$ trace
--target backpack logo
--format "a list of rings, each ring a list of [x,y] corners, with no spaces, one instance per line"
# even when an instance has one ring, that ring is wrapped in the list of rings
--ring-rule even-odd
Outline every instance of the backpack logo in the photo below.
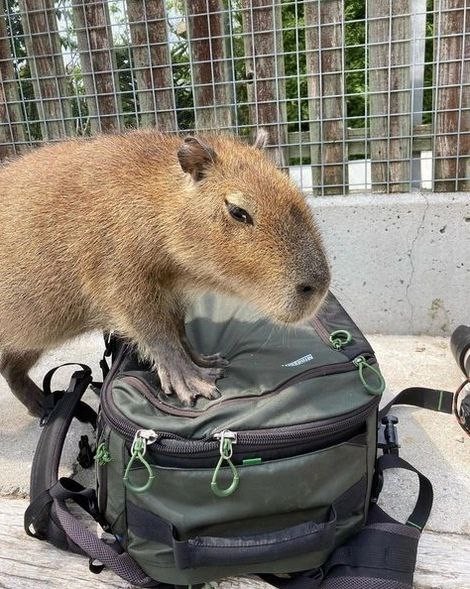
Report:
[[[284,367],[296,367],[311,361],[314,359],[311,353],[306,355],[296,360],[286,364],[281,365]]]

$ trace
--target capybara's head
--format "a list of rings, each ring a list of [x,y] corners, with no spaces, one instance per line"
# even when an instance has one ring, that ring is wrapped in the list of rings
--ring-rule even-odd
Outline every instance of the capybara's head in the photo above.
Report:
[[[178,261],[186,268],[189,276],[194,276],[201,284],[222,292],[238,296],[252,303],[274,320],[287,323],[298,322],[314,314],[324,298],[330,283],[330,273],[323,244],[311,211],[301,192],[288,176],[277,168],[264,150],[265,134],[260,132],[254,145],[249,145],[234,137],[226,135],[204,135],[183,139],[176,155],[187,182],[185,211],[180,218],[177,240]]]

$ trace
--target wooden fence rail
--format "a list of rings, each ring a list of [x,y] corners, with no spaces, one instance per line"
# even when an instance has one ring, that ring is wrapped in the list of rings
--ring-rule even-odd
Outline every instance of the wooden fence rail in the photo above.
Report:
[[[300,172],[306,187],[312,194],[346,194],[355,188],[352,166],[361,162],[364,178],[358,184],[364,191],[369,164],[371,191],[394,193],[423,188],[423,151],[432,164],[427,180],[437,192],[470,189],[470,2],[466,0],[358,0],[348,3],[343,0],[187,0],[176,2],[151,0],[0,0],[0,161],[21,152],[30,146],[72,135],[122,131],[127,127],[152,127],[168,132],[221,129],[253,136],[256,126],[267,127],[270,148],[279,166],[292,173]],[[351,82],[353,70],[362,72],[362,86]]]
[[[462,187],[463,182],[468,189],[470,178],[470,171],[468,167],[470,142],[469,131],[470,104],[468,100],[468,86],[469,78],[464,76],[469,73],[470,17],[470,7],[465,0],[438,0],[439,10],[436,14],[437,41],[436,46],[436,112],[434,185],[436,191],[452,191]]]
[[[372,169],[372,189],[377,192],[401,192],[407,189],[410,178],[411,152],[411,87],[411,43],[407,40],[411,39],[411,23],[410,0],[396,0],[392,3],[388,0],[368,0],[369,30],[369,53],[370,133]]]
[[[248,81],[248,88],[249,122],[254,126],[264,126],[268,132],[269,138],[268,143],[274,151],[274,159],[281,168],[286,168],[287,164],[284,146],[287,142],[285,74],[280,4],[270,0],[242,0],[243,33],[246,61],[246,77]]]
[[[47,140],[59,139],[72,134],[74,129],[72,119],[70,102],[65,98],[69,95],[66,76],[53,0],[19,0],[19,4],[29,67],[31,75],[41,131],[43,138]]]

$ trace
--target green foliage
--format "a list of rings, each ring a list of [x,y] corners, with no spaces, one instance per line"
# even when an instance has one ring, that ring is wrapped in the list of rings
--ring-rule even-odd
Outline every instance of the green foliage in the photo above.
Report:
[[[346,107],[349,127],[358,128],[365,127],[366,66],[365,60],[366,54],[365,41],[366,43],[365,6],[365,0],[350,0],[345,2],[345,49],[344,56]]]
[[[309,113],[308,112],[307,89],[304,16],[303,3],[289,0],[282,7],[283,38],[284,62],[286,81],[286,108],[290,131],[299,131],[308,130]]]

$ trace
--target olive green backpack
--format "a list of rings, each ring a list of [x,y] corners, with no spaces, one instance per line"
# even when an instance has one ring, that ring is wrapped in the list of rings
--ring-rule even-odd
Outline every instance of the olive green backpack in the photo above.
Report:
[[[223,378],[218,381],[220,399],[199,398],[193,407],[182,406],[176,397],[163,395],[155,373],[140,362],[130,342],[109,338],[105,355],[113,357],[110,368],[103,359],[104,383],[91,383],[101,398],[98,415],[80,399],[92,379],[87,366],[74,374],[67,393],[50,393],[50,407],[43,420],[44,429],[35,458],[31,482],[31,504],[25,516],[26,532],[62,548],[88,555],[94,573],[106,566],[135,586],[164,588],[199,584],[231,575],[251,573],[260,575],[273,586],[286,589],[339,588],[404,589],[411,587],[418,539],[432,505],[432,487],[427,479],[399,457],[394,417],[388,415],[390,404],[378,413],[384,383],[372,347],[331,293],[317,317],[302,325],[280,327],[241,303],[208,295],[191,308],[185,328],[192,346],[204,355],[219,352],[230,361]],[[421,486],[418,501],[406,524],[398,523],[376,506],[385,468],[404,468],[416,472]],[[96,430],[96,442],[81,438],[79,461],[85,467],[96,464],[96,491],[57,476],[60,454],[71,418],[91,423]],[[419,388],[406,390],[397,401],[435,408],[450,412],[451,394]],[[69,511],[72,501],[84,509],[107,531],[105,540],[99,538]],[[49,393],[52,370],[45,379],[44,390]]]

